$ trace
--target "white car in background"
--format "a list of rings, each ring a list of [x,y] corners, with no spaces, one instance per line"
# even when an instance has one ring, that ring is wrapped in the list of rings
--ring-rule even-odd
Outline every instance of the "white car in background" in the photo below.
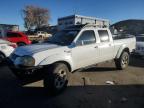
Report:
[[[144,36],[137,36],[136,39],[136,47],[135,54],[137,55],[144,56]]]
[[[6,58],[9,56],[10,56],[10,55],[14,50],[17,46],[15,43],[12,43],[8,41],[0,39],[0,63]]]

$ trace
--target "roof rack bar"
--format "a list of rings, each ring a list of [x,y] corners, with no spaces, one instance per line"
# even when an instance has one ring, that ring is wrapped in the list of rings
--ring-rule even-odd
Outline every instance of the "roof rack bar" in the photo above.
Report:
[[[90,27],[92,26],[96,28],[107,28],[107,26],[105,25],[102,26],[94,24],[85,24],[83,28]]]

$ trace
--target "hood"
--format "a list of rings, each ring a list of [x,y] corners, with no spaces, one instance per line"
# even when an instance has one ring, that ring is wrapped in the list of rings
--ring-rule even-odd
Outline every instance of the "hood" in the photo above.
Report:
[[[56,48],[61,47],[59,45],[46,43],[42,43],[40,44],[36,44],[24,46],[16,48],[16,49],[14,53],[21,56],[26,55],[31,55],[35,53],[47,50]]]

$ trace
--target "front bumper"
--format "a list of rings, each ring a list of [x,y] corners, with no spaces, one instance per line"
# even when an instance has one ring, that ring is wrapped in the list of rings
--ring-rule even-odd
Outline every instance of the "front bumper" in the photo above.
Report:
[[[44,66],[38,66],[28,67],[18,66],[14,65],[14,63],[9,59],[7,59],[8,66],[10,69],[17,77],[22,76],[29,76],[33,75],[37,73],[40,73],[42,71],[43,67]]]

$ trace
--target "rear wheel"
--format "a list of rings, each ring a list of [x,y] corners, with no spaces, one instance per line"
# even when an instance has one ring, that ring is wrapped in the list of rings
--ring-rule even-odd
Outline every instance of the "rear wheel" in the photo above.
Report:
[[[115,64],[117,68],[118,69],[122,70],[126,68],[127,68],[127,67],[129,64],[129,53],[125,51],[121,54],[121,55],[119,59],[115,60]]]
[[[63,91],[66,87],[68,83],[68,75],[69,71],[67,66],[63,63],[57,63],[53,64],[47,71],[46,69],[46,73],[44,79],[44,86],[46,89],[47,90],[54,95],[55,95]]]

